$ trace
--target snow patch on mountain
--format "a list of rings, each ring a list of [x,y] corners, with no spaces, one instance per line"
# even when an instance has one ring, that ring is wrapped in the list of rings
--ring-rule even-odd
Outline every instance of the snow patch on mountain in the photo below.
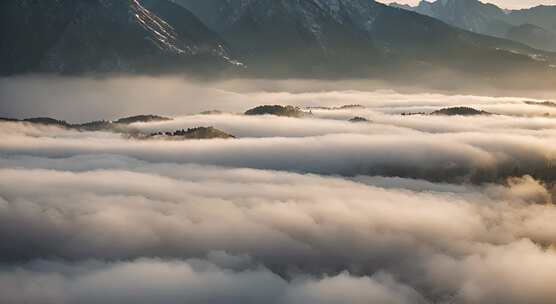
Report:
[[[153,40],[161,50],[169,50],[179,54],[187,53],[186,52],[185,50],[177,46],[177,35],[173,27],[143,7],[138,0],[132,0],[131,10],[132,9],[137,20],[143,28],[152,34]],[[188,53],[192,53],[189,48]]]

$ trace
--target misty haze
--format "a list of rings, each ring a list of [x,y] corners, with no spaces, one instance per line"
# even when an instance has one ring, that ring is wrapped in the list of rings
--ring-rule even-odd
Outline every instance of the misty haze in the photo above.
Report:
[[[260,304],[450,304],[551,304],[556,302],[556,5],[540,1],[429,0],[392,3],[364,0],[2,0],[0,8],[0,304],[182,304]]]

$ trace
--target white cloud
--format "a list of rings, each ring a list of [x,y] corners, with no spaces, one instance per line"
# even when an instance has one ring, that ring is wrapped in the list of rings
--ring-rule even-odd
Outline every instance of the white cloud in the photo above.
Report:
[[[128,262],[105,263],[96,261],[77,263],[68,263],[44,261],[36,261],[17,268],[0,269],[0,289],[4,303],[18,304],[23,303],[57,304],[74,303],[155,303],[167,304],[188,302],[186,303],[263,303],[290,304],[323,303],[342,303],[351,304],[375,302],[389,304],[424,303],[420,295],[411,288],[398,282],[389,275],[381,274],[370,277],[356,277],[343,273],[330,277],[302,277],[287,281],[261,266],[237,271],[221,267],[205,260],[182,260],[141,259]]]
[[[0,303],[31,303],[259,303],[549,303],[553,302],[556,260],[556,208],[553,203],[556,126],[553,118],[543,116],[539,106],[526,105],[521,99],[385,92],[342,91],[311,93],[279,87],[275,92],[255,92],[245,82],[245,91],[196,106],[239,112],[259,103],[334,106],[361,102],[365,109],[335,110],[314,110],[311,118],[253,117],[232,114],[210,115],[182,115],[169,122],[135,124],[130,127],[147,132],[213,125],[240,139],[175,141],[140,140],[109,132],[86,132],[20,123],[0,123]],[[462,104],[506,114],[476,117],[400,116],[399,112],[440,108]],[[184,89],[182,81],[167,82],[167,90],[139,97],[141,111],[155,106],[142,102],[159,95],[167,105],[177,106],[179,90],[206,92],[192,84]],[[64,97],[64,103],[48,100],[46,107],[79,116],[84,111],[64,108],[67,95],[58,90],[54,97]],[[70,81],[78,85],[104,87],[103,80]],[[373,122],[356,124],[345,121],[354,116],[366,116]],[[123,113],[117,106],[88,114]],[[121,79],[110,84],[130,88],[134,81]],[[9,111],[27,111],[25,103],[13,105]],[[192,99],[180,105],[182,110],[195,103]]]
[[[393,294],[405,300],[415,287],[427,298],[439,298],[455,294],[462,302],[548,303],[554,295],[546,283],[556,280],[551,271],[539,272],[532,267],[536,260],[545,265],[556,264],[556,254],[553,249],[541,249],[541,244],[556,243],[555,207],[538,198],[550,199],[546,189],[530,178],[515,180],[507,186],[461,186],[457,192],[433,192],[425,186],[415,191],[405,190],[397,179],[384,180],[390,187],[384,188],[328,177],[246,169],[229,169],[191,165],[155,165],[122,158],[114,167],[124,166],[135,170],[107,169],[112,165],[101,158],[76,160],[83,168],[75,168],[71,160],[60,163],[66,170],[0,169],[0,241],[4,262],[54,257],[76,260],[100,259],[115,260],[146,257],[193,258],[218,250],[251,257],[247,260],[211,254],[211,261],[240,272],[235,284],[223,289],[222,299],[233,299],[237,296],[257,297],[262,287],[245,293],[241,270],[253,264],[265,265],[273,272],[293,279],[295,299],[340,303],[348,285],[354,284],[353,301],[366,302],[369,298],[386,299]],[[143,278],[150,284],[158,272],[169,281],[159,281],[140,298],[163,296],[163,291],[170,289],[170,295],[181,287],[180,265],[162,263],[153,270],[139,262],[138,267],[133,264],[113,265],[116,270],[88,271],[74,275],[51,273],[28,274],[25,265],[19,273],[23,286],[29,285],[29,293],[46,297],[56,286],[37,291],[35,280],[44,280],[44,284],[78,284],[84,276],[83,290],[99,290],[98,298],[90,297],[91,303],[120,299],[122,291],[141,290]],[[396,293],[381,286],[362,288],[375,280],[367,278],[354,279],[338,273],[348,269],[355,276],[375,276],[383,270],[401,280],[406,287],[395,287]],[[192,275],[202,300],[204,289],[213,290],[203,273]],[[311,283],[304,282],[300,291],[295,278],[320,275],[333,274],[333,278]],[[264,279],[284,284],[276,275],[265,270],[260,274],[247,272],[263,285]],[[11,289],[17,276],[5,270],[0,288]],[[523,284],[510,292],[485,282]],[[104,170],[80,171],[104,163]],[[144,273],[130,274],[126,269],[144,269]],[[335,291],[328,285],[344,287]],[[391,303],[407,303],[398,299]],[[420,182],[412,181],[418,189]],[[21,297],[30,294],[17,292]]]

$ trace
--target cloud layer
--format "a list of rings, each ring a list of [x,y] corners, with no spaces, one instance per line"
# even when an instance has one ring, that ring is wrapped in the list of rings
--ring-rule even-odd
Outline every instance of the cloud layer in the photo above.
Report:
[[[501,303],[549,303],[554,291],[547,283],[556,279],[550,270],[556,263],[556,251],[547,245],[556,243],[556,227],[552,220],[556,215],[556,208],[550,204],[551,196],[542,185],[530,178],[513,179],[508,185],[467,186],[445,185],[443,191],[437,191],[418,181],[392,179],[382,180],[388,187],[374,186],[372,180],[362,183],[335,178],[246,169],[227,169],[194,165],[154,165],[131,159],[102,158],[63,160],[66,170],[6,169],[0,170],[1,213],[0,243],[5,263],[32,261],[47,257],[81,261],[93,259],[112,260],[133,259],[128,264],[111,266],[118,272],[121,267],[143,267],[134,260],[146,257],[164,257],[172,259],[202,257],[216,249],[237,256],[249,256],[252,262],[269,268],[261,273],[277,280],[279,275],[290,283],[306,275],[321,279],[326,275],[345,277],[344,270],[356,277],[354,284],[371,283],[374,275],[384,273],[402,282],[403,290],[419,290],[419,298],[436,299],[452,297],[460,303],[484,302]],[[385,303],[415,303],[399,295]],[[131,286],[113,295],[114,299],[124,299]],[[166,284],[153,287],[151,297],[156,297]],[[102,163],[106,169],[90,171],[86,169]],[[547,272],[539,272],[535,266],[539,263],[546,266]],[[413,183],[415,190],[403,189],[404,182]],[[128,284],[129,279],[115,275],[119,283]],[[67,285],[67,274],[56,274]],[[222,295],[234,303],[234,293]],[[108,169],[108,167],[126,167],[134,170]],[[236,274],[241,285],[245,273]],[[32,278],[46,275],[32,272]],[[513,287],[510,292],[499,284]],[[230,291],[241,293],[233,285]],[[73,288],[62,287],[64,293]],[[4,277],[14,277],[9,271]],[[23,282],[34,285],[24,277]]]
[[[353,132],[312,136],[275,137],[274,130],[268,130],[267,136],[232,140],[171,141],[151,141],[128,139],[118,134],[97,132],[85,133],[74,131],[55,130],[50,133],[52,128],[37,127],[15,123],[4,123],[4,132],[0,147],[4,155],[13,157],[22,155],[52,158],[69,157],[81,155],[102,154],[122,155],[150,162],[191,163],[232,167],[293,171],[303,173],[350,176],[363,175],[375,175],[405,177],[449,182],[464,181],[482,182],[499,180],[511,176],[531,175],[551,183],[556,177],[552,169],[556,153],[556,145],[549,139],[553,137],[552,129],[528,130],[526,126],[515,131],[510,127],[506,133],[496,132],[490,135],[487,131],[439,133],[431,133],[404,129],[391,125],[374,127],[373,123],[353,128]],[[311,119],[296,119],[262,118],[255,123],[294,126],[281,133],[295,132],[296,126],[303,132],[316,132],[311,125]],[[318,122],[326,128],[332,128],[338,123],[333,119],[330,126],[328,121]],[[424,116],[421,120],[427,120],[430,116]]]
[[[8,269],[0,272],[0,290],[5,300],[14,303],[62,304],[69,303],[149,303],[174,304],[183,303],[185,298],[190,303],[268,303],[285,304],[326,303],[340,303],[353,304],[374,302],[393,304],[426,303],[419,294],[411,288],[398,282],[389,275],[380,273],[371,277],[355,277],[345,273],[323,278],[301,277],[287,281],[261,266],[254,266],[250,269],[236,270],[222,267],[206,260],[184,260],[141,259],[128,262],[105,263],[96,261],[77,263],[68,263],[37,261],[21,267]]]
[[[79,122],[102,119],[113,119],[119,117],[149,113],[174,116],[199,113],[203,111],[216,109],[236,113],[261,104],[288,104],[302,106],[336,106],[348,104],[359,104],[372,108],[385,108],[385,110],[397,112],[423,110],[454,105],[478,105],[494,112],[510,113],[518,115],[541,115],[547,112],[554,113],[554,109],[543,107],[523,107],[523,100],[544,102],[544,98],[553,98],[555,92],[527,91],[512,92],[505,90],[497,93],[500,97],[490,97],[471,95],[454,95],[443,92],[431,93],[427,90],[411,88],[404,89],[402,93],[393,91],[387,86],[366,80],[328,81],[294,80],[250,80],[237,79],[215,82],[202,82],[179,78],[120,77],[95,79],[34,76],[26,77],[0,78],[0,116],[17,118],[43,116],[48,116],[73,122]],[[528,93],[527,98],[509,97],[504,96],[520,96]],[[537,94],[539,99],[529,98],[531,94]]]
[[[232,98],[220,109],[236,113],[180,115],[171,121],[132,124],[128,129],[145,133],[212,125],[239,138],[230,139],[170,141],[137,139],[117,132],[88,132],[24,123],[0,122],[0,302],[5,303],[226,303],[459,303],[552,303],[556,295],[556,221],[555,191],[556,125],[549,106],[525,104],[522,99],[471,96],[413,95],[379,91],[290,92],[241,92],[242,101]],[[267,100],[285,104],[333,107],[356,103],[364,106],[350,109],[312,109],[311,115],[303,118],[265,116],[251,117],[236,114]],[[447,106],[471,106],[501,115],[471,117],[418,115],[402,116],[402,112],[428,112]],[[348,122],[354,115],[370,119],[369,123]],[[202,105],[207,110],[223,104],[221,100]]]

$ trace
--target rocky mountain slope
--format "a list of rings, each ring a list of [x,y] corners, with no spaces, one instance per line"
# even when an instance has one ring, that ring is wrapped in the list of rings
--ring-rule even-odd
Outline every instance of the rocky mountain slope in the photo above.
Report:
[[[552,53],[540,51],[513,41],[486,36],[455,28],[433,18],[405,10],[392,7],[370,0],[76,0],[38,1],[30,0],[8,0],[0,2],[0,74],[9,75],[33,72],[46,72],[78,74],[123,72],[128,73],[176,73],[233,70],[249,76],[332,78],[371,77],[392,80],[414,80],[438,71],[442,73],[462,73],[480,81],[507,78],[530,79],[536,83],[538,79],[553,79],[556,72],[556,56]]]
[[[70,73],[99,72],[160,72],[187,69],[221,67],[235,63],[231,60],[227,47],[220,37],[209,29],[185,8],[164,0],[149,1],[127,0],[68,0],[46,1],[24,0],[5,0],[0,2],[0,73],[4,75],[38,71],[45,72]]]
[[[240,55],[250,68],[262,73],[277,75],[309,75],[322,74],[363,75],[367,74],[384,76],[390,73],[398,77],[408,72],[423,71],[430,69],[448,69],[477,74],[497,74],[528,70],[542,70],[546,72],[554,60],[554,54],[539,51],[511,41],[483,36],[454,28],[432,18],[384,5],[371,0],[224,0],[220,1],[174,0],[196,14],[215,31],[219,33]]]

